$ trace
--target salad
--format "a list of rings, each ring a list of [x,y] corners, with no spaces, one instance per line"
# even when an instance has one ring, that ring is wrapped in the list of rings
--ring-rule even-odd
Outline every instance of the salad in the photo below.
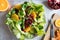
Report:
[[[44,29],[43,31],[44,25],[46,22],[44,16],[44,10],[43,5],[40,4],[36,4],[31,2],[25,2],[22,4],[18,4],[14,6],[13,7],[6,16],[6,23],[9,27],[10,30],[15,34],[18,39],[19,40],[25,40],[23,39],[27,38],[29,39],[34,38],[34,36],[40,36],[44,34]]]

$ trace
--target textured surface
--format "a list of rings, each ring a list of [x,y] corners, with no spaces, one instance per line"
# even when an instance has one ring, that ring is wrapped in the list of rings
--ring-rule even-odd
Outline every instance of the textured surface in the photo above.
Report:
[[[5,18],[6,20],[5,14],[6,16],[7,12],[0,12],[0,40],[17,40],[14,35],[10,32],[8,28],[5,24]],[[39,4],[37,3],[44,5],[45,13],[45,17],[48,22],[48,19],[50,19],[51,15],[54,13],[60,14],[60,10],[53,10],[48,7],[46,3],[47,0],[33,0],[33,2]],[[25,1],[30,1],[28,0],[8,0],[11,6],[12,4],[12,6],[18,3],[23,3]],[[40,40],[40,38],[38,37],[35,38],[31,40]],[[45,26],[45,28],[46,28],[46,27]]]

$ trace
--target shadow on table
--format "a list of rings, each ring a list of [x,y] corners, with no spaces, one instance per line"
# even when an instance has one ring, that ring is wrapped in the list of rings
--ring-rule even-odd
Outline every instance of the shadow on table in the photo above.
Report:
[[[1,25],[3,29],[9,38],[9,40],[17,40],[13,33],[11,33],[8,27],[5,23],[6,18],[6,14],[9,12],[4,12],[1,18],[2,21],[0,22],[2,22]],[[7,40],[8,40],[8,39],[7,38]]]

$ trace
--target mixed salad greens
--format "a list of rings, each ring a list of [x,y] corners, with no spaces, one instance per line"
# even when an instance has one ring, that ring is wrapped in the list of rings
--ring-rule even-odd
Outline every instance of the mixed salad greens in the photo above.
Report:
[[[24,40],[26,38],[32,38],[37,35],[38,36],[43,35],[41,34],[45,34],[44,33],[43,27],[45,23],[44,13],[44,9],[42,5],[38,4],[31,3],[27,2],[22,3],[24,4],[18,4],[13,7],[6,16],[7,17],[6,22],[6,23],[9,27],[10,29],[16,36],[19,40]]]

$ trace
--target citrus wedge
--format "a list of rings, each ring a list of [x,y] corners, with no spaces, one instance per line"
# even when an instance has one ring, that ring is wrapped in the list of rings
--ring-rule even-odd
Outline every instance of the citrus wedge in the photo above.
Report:
[[[28,32],[31,30],[31,27],[28,27],[23,31]]]
[[[7,10],[9,5],[7,0],[0,0],[0,11],[6,11]]]
[[[57,19],[55,22],[56,27],[60,27],[60,19]]]
[[[18,21],[19,19],[18,15],[14,14],[11,16],[12,19]]]

